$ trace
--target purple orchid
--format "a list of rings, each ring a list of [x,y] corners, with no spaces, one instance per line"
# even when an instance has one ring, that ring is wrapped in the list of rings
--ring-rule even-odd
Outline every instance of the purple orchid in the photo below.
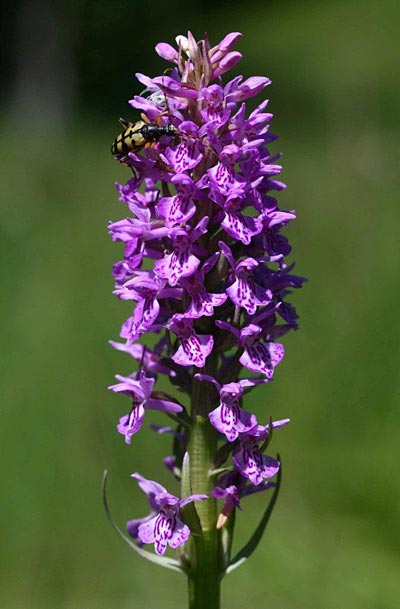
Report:
[[[121,337],[126,339],[130,342],[137,340],[143,333],[160,329],[161,326],[157,327],[155,323],[160,313],[160,300],[179,297],[182,294],[180,288],[172,288],[166,285],[168,281],[160,279],[153,271],[135,271],[135,277],[125,282],[123,286],[115,290],[115,294],[122,300],[135,300],[137,303],[132,317],[127,320],[123,326],[121,333]]]
[[[173,243],[173,251],[155,263],[154,268],[155,272],[159,277],[166,278],[170,286],[175,286],[181,277],[186,277],[195,273],[201,261],[192,252],[192,243],[201,235],[205,232],[208,219],[206,216],[191,232],[184,228],[177,228],[174,230]]]
[[[240,498],[275,487],[275,482],[264,481],[257,485],[252,484],[245,478],[241,474],[237,469],[222,475],[218,480],[217,486],[213,489],[212,494],[216,499],[224,499],[223,506],[220,512],[217,523],[217,529],[222,528],[236,507],[241,511],[243,509],[240,503]]]
[[[225,435],[228,441],[233,442],[239,434],[250,430],[256,423],[256,419],[255,415],[240,408],[238,404],[242,392],[239,383],[231,383],[223,386],[220,392],[221,401],[219,406],[209,413],[209,419],[214,428]]]
[[[125,436],[126,443],[130,444],[132,436],[141,428],[143,421],[146,409],[159,410],[165,412],[176,413],[182,411],[182,407],[178,404],[164,399],[159,399],[152,397],[152,391],[155,381],[152,377],[147,377],[142,370],[139,374],[135,374],[130,377],[124,377],[118,374],[116,377],[120,382],[108,388],[117,393],[123,393],[132,398],[132,406],[131,411],[120,419],[117,428],[118,432]]]
[[[205,287],[205,275],[210,272],[215,265],[219,257],[219,253],[215,253],[210,259],[205,262],[199,272],[189,277],[181,279],[181,283],[184,288],[191,298],[191,304],[184,314],[186,318],[195,319],[204,316],[208,317],[214,315],[214,307],[218,307],[225,303],[228,294],[220,293],[208,293]]]
[[[239,435],[239,445],[235,448],[232,459],[234,464],[242,476],[249,479],[256,486],[262,483],[264,479],[268,479],[276,475],[279,470],[280,465],[279,461],[263,454],[258,445],[260,441],[264,442],[272,430],[283,426],[289,423],[290,419],[286,419],[278,421],[272,422],[267,426],[255,425],[254,428]]]
[[[239,404],[241,398],[245,387],[251,387],[264,381],[260,379],[244,379],[221,386],[217,380],[207,375],[201,374],[196,374],[195,377],[199,380],[212,382],[217,388],[219,392],[220,400],[219,406],[210,412],[208,416],[211,423],[216,430],[224,434],[229,442],[233,442],[240,434],[248,432],[257,426],[257,420],[255,415],[242,409]]]
[[[266,289],[255,283],[253,276],[253,271],[259,267],[259,262],[253,258],[243,258],[237,264],[230,249],[225,243],[220,242],[220,248],[225,257],[229,262],[234,273],[234,282],[226,290],[227,294],[234,304],[245,309],[249,315],[254,315],[258,307],[267,305],[272,301],[273,293],[270,289]]]
[[[148,498],[151,510],[149,517],[128,522],[128,530],[139,546],[152,542],[158,555],[187,541],[191,531],[194,539],[179,555],[178,566],[189,575],[192,599],[201,598],[197,606],[218,607],[220,577],[231,568],[230,551],[233,529],[227,522],[245,496],[274,487],[273,505],[280,482],[280,459],[264,454],[272,438],[272,431],[288,424],[288,418],[261,425],[257,420],[268,421],[268,399],[260,400],[257,415],[244,408],[247,394],[262,384],[266,389],[285,353],[280,338],[298,327],[298,315],[289,301],[291,291],[301,287],[305,279],[292,273],[293,265],[286,260],[292,249],[283,229],[296,218],[295,212],[280,209],[276,196],[286,186],[279,180],[281,155],[268,149],[277,137],[269,131],[272,114],[266,111],[268,100],[261,101],[252,112],[248,112],[246,101],[262,92],[271,82],[265,76],[222,78],[243,56],[233,48],[242,35],[234,31],[213,47],[206,36],[198,42],[190,32],[177,38],[177,47],[161,42],[155,47],[158,55],[173,65],[159,76],[136,75],[145,90],[128,102],[141,116],[112,144],[116,159],[133,170],[134,177],[116,186],[127,217],[111,222],[108,229],[113,240],[124,244],[123,256],[113,265],[114,293],[120,300],[132,301],[132,308],[119,333],[124,342],[111,342],[113,347],[130,355],[138,369],[129,376],[118,376],[111,390],[131,397],[132,410],[120,419],[117,429],[129,445],[134,434],[140,429],[147,409],[157,410],[170,419],[167,425],[151,425],[158,434],[169,433],[173,440],[172,453],[163,460],[186,496],[183,500],[167,492],[164,487],[137,474],[133,475]],[[160,374],[182,393],[182,402],[155,388]],[[218,518],[216,500],[224,501]],[[268,519],[255,532],[259,536]],[[223,526],[223,536],[216,533]]]
[[[180,124],[180,132],[184,138],[180,144],[174,149],[168,149],[165,153],[165,160],[177,175],[181,175],[185,172],[194,170],[201,162],[204,156],[200,149],[199,140],[199,130],[196,124],[191,121],[185,121]]]
[[[196,206],[194,202],[196,191],[196,187],[194,182],[186,173],[177,174],[171,178],[171,183],[175,185],[178,193],[174,196],[161,198],[158,204],[158,210],[160,215],[165,221],[166,226],[173,226],[177,224],[188,222],[196,211]]]
[[[161,485],[145,478],[138,473],[134,473],[131,477],[137,480],[140,487],[147,496],[151,511],[147,517],[135,520],[131,520],[127,522],[127,529],[130,536],[137,540],[139,544],[149,544],[154,543],[154,549],[158,555],[164,555],[168,545],[172,548],[175,549],[187,541],[190,535],[190,528],[181,520],[181,509],[187,504],[193,501],[201,501],[207,499],[207,495],[201,494],[193,494],[188,497],[181,499],[171,494]]]
[[[214,342],[212,335],[199,335],[195,333],[192,321],[181,314],[176,314],[172,317],[168,326],[176,335],[181,340],[181,345],[172,357],[173,361],[182,366],[189,366],[193,365],[199,368],[204,367],[207,356],[211,353]]]
[[[284,348],[282,344],[268,341],[264,342],[262,338],[263,329],[260,325],[250,324],[244,327],[239,331],[230,324],[226,322],[216,321],[218,327],[226,329],[233,333],[238,340],[238,345],[244,348],[244,352],[239,359],[240,363],[250,371],[264,374],[267,380],[271,380],[273,376],[275,366],[279,364],[284,355]],[[272,313],[268,311],[268,316]]]

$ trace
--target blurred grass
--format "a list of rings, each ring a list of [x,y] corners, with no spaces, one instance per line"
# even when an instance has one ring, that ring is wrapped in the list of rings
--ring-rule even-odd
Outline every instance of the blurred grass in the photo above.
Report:
[[[399,49],[394,47],[398,3],[343,3],[288,5],[283,14],[271,5],[270,23],[256,10],[241,14],[246,70],[273,76],[272,109],[277,115],[272,127],[281,137],[274,150],[284,150],[284,178],[290,189],[279,197],[282,208],[297,209],[298,219],[287,231],[292,243],[297,273],[307,275],[311,281],[291,298],[301,314],[301,330],[285,339],[287,355],[270,387],[253,392],[248,408],[280,418],[290,416],[293,423],[275,437],[273,447],[281,453],[284,467],[283,490],[264,542],[251,560],[223,583],[224,606],[234,609],[269,607],[276,609],[397,609],[399,605],[400,489],[398,473],[400,435],[398,421],[400,353],[398,166],[398,99]],[[105,390],[116,372],[129,372],[130,361],[106,346],[108,338],[115,338],[127,310],[111,296],[110,264],[119,257],[118,246],[110,243],[105,228],[107,221],[125,215],[112,184],[129,176],[106,156],[117,123],[103,125],[82,120],[62,136],[55,128],[21,133],[14,124],[3,124],[0,160],[3,170],[0,215],[1,234],[2,334],[1,348],[2,460],[1,607],[8,609],[135,609],[185,608],[187,599],[184,579],[138,560],[116,537],[105,519],[100,499],[101,471],[110,469],[109,500],[114,515],[119,522],[146,513],[145,501],[128,475],[136,470],[170,485],[167,472],[158,473],[158,466],[169,449],[167,437],[155,442],[149,431],[139,435],[130,449],[112,429],[125,405]],[[262,495],[249,498],[238,519],[238,544],[246,539],[266,500]]]

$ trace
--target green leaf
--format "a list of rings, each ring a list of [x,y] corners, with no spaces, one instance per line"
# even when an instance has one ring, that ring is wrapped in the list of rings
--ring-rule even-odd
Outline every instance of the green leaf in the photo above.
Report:
[[[125,542],[132,549],[142,557],[160,566],[182,573],[184,572],[178,561],[162,556],[157,555],[142,549],[133,541],[124,534],[112,518],[109,508],[106,495],[106,489],[108,472],[105,470],[103,475],[102,490],[102,500],[107,517],[112,526],[117,533]]]
[[[210,470],[209,473],[209,477],[211,478],[215,478],[221,474],[223,474],[233,470],[234,469],[230,466],[226,466],[228,467],[223,467],[216,469]]]
[[[238,567],[242,565],[255,550],[262,537],[271,515],[277,499],[280,487],[282,474],[282,466],[281,466],[277,475],[276,484],[272,497],[263,515],[259,524],[248,542],[238,553],[232,560],[226,569],[225,574],[229,574]],[[279,455],[277,455],[277,459],[280,460]]]
[[[223,562],[224,560],[222,571],[224,571],[230,563],[231,557],[231,550],[232,546],[236,515],[236,509],[233,509],[232,513],[229,516],[227,521],[221,529],[221,539],[223,555]]]
[[[201,524],[194,502],[192,501],[184,506],[181,510],[182,519],[185,524],[188,525],[193,535],[198,536],[202,535],[202,529]],[[182,468],[181,498],[186,498],[192,494],[190,475],[190,464],[189,453],[186,452],[183,459]]]
[[[181,498],[187,497],[192,494],[190,475],[190,460],[189,453],[186,451],[183,457],[182,466],[181,494]]]

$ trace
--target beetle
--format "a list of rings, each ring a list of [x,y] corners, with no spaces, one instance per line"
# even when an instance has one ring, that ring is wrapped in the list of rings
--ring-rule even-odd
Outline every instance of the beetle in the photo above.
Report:
[[[124,154],[131,152],[137,152],[146,146],[158,142],[163,135],[175,138],[179,137],[178,130],[170,122],[165,125],[160,125],[142,120],[132,123],[120,118],[119,121],[124,129],[115,139],[111,147],[111,152],[113,156]],[[146,118],[143,114],[141,118]]]

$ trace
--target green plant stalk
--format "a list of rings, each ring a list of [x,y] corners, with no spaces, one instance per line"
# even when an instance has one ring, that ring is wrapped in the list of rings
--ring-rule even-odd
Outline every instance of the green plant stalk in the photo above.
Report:
[[[190,569],[188,573],[189,595],[189,609],[220,609],[220,557],[221,553],[219,532],[216,528],[217,514],[216,500],[210,495],[214,485],[209,475],[209,471],[213,469],[213,461],[217,447],[217,433],[211,425],[208,418],[208,412],[213,408],[211,401],[207,383],[194,380],[192,402],[192,424],[188,448],[190,459],[190,478],[192,493],[203,493],[208,495],[210,499],[196,503],[196,508],[201,524],[202,534],[192,537],[190,549]]]

